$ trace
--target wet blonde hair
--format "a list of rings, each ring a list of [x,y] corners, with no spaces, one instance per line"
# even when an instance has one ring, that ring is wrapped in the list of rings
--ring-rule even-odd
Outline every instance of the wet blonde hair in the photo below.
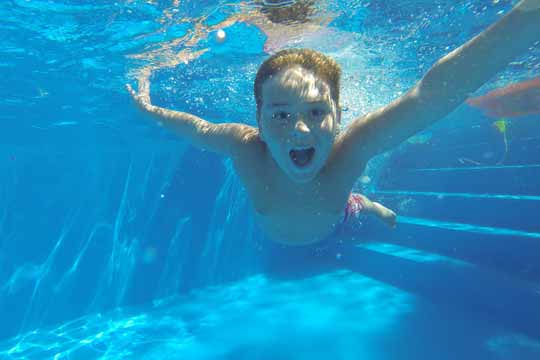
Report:
[[[260,66],[255,79],[254,88],[254,92],[257,108],[257,115],[259,114],[262,104],[262,86],[265,81],[283,69],[298,66],[312,72],[317,77],[323,80],[329,85],[331,98],[335,101],[336,106],[339,106],[339,89],[340,85],[341,69],[335,60],[319,52],[309,49],[287,49],[278,52],[269,58]]]

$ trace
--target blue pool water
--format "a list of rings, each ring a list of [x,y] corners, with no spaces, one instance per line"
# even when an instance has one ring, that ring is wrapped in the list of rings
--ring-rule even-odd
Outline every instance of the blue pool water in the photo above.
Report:
[[[152,99],[157,105],[193,113],[215,122],[241,122],[256,126],[252,88],[256,70],[268,54],[284,47],[311,47],[333,56],[343,67],[342,98],[344,124],[393,100],[411,87],[436,60],[506,14],[517,1],[328,0],[315,3],[309,22],[266,29],[259,4],[235,1],[157,0],[5,0],[0,3],[0,347],[0,359],[512,359],[540,359],[540,115],[529,115],[505,119],[505,134],[480,110],[464,105],[443,120],[392,151],[373,159],[355,189],[397,211],[399,218],[395,231],[369,219],[343,233],[336,246],[313,253],[302,248],[271,257],[276,251],[259,230],[245,192],[227,158],[195,149],[140,114],[123,87],[146,73],[152,82]],[[538,43],[480,89],[479,94],[540,75],[540,49]],[[217,37],[219,29],[226,31],[224,42]]]

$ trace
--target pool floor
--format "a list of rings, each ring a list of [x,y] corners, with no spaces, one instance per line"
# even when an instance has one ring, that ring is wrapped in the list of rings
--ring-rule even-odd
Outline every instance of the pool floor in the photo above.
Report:
[[[187,296],[162,299],[147,307],[123,309],[104,314],[94,314],[54,327],[30,332],[0,344],[0,358],[5,359],[266,359],[447,359],[504,359],[537,360],[540,356],[540,342],[506,328],[473,311],[467,311],[451,305],[437,305],[424,297],[415,295],[349,270],[337,270],[332,272],[295,280],[273,279],[260,274],[237,282],[194,291]]]

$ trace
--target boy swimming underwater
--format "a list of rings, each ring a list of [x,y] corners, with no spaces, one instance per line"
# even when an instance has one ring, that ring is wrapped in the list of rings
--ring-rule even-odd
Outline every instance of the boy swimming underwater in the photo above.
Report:
[[[340,68],[331,58],[312,50],[286,50],[278,52],[263,63],[258,71],[254,86],[257,109],[257,128],[237,123],[213,124],[190,114],[165,109],[151,105],[148,82],[140,82],[138,94],[128,84],[128,89],[140,108],[196,146],[220,153],[232,158],[235,168],[249,195],[261,226],[270,237],[280,242],[295,245],[314,243],[326,238],[344,218],[344,210],[357,203],[351,199],[351,189],[370,158],[388,150],[447,115],[514,58],[540,39],[540,0],[521,0],[513,10],[489,28],[462,46],[440,59],[411,90],[388,106],[355,120],[342,132],[338,134],[341,112],[339,105]]]

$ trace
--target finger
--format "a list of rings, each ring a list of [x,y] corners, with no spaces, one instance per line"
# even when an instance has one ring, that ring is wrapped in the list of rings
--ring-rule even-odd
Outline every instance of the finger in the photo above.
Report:
[[[135,92],[133,88],[132,88],[130,84],[126,84],[126,88],[129,93],[133,96],[135,96]]]

